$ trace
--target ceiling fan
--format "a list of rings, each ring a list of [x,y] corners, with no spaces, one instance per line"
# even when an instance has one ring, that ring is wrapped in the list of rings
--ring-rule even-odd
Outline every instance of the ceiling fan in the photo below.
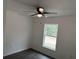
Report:
[[[47,14],[58,14],[55,12],[46,12],[44,8],[42,7],[37,7],[36,10],[36,12],[30,16],[36,16],[40,18],[41,17],[45,16]]]

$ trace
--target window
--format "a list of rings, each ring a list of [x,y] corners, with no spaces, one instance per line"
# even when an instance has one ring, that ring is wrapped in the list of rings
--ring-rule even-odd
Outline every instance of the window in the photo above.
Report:
[[[50,49],[55,51],[56,50],[56,46],[57,34],[58,28],[58,24],[45,24],[44,26],[44,30],[43,43],[43,47]]]

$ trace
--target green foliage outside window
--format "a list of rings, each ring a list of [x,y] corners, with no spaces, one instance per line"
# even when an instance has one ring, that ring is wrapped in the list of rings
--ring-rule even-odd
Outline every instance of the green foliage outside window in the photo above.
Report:
[[[46,36],[50,36],[55,37],[57,36],[58,24],[45,24],[44,33]]]

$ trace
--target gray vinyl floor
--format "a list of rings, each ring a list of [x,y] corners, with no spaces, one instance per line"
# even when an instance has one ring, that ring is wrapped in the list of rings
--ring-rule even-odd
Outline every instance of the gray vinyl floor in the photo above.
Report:
[[[52,59],[46,56],[36,52],[31,50],[27,50],[14,54],[4,57],[3,59]]]

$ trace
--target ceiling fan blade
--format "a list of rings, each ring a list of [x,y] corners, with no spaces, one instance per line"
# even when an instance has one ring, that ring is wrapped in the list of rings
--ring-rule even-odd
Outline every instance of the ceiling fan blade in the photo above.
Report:
[[[36,13],[36,11],[23,11],[26,13]]]
[[[38,15],[36,14],[31,14],[33,15],[29,15],[31,16]]]
[[[34,11],[23,11],[26,12],[36,12]]]
[[[55,12],[44,12],[44,14],[58,14]]]

